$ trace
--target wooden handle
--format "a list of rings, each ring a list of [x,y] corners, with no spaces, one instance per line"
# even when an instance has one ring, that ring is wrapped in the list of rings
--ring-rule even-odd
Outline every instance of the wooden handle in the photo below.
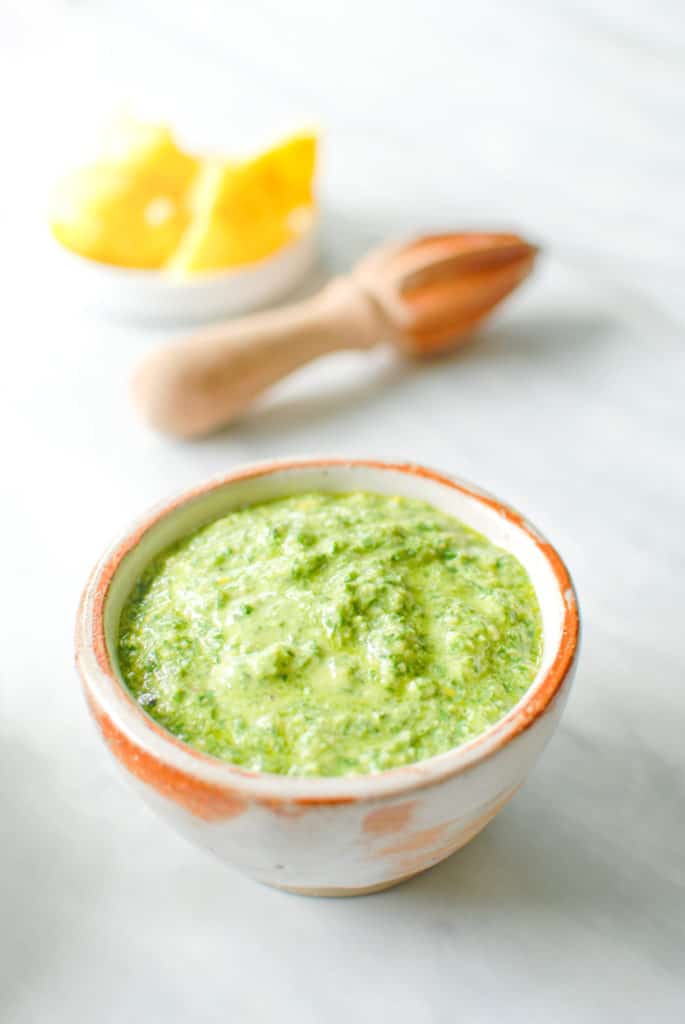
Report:
[[[182,437],[205,435],[236,418],[264,391],[297,368],[325,354],[339,349],[371,347],[383,339],[385,324],[374,304],[358,284],[350,278],[340,276],[313,298],[297,304],[207,328],[150,354],[137,370],[132,383],[132,399],[150,425],[163,432]]]

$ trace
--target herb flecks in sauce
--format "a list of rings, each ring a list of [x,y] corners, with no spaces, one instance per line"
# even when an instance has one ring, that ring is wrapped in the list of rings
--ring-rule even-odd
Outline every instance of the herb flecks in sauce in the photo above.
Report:
[[[462,744],[501,719],[521,699],[538,669],[542,645],[539,607],[531,582],[518,560],[454,519],[420,501],[358,492],[349,494],[303,494],[235,511],[203,528],[159,555],[136,585],[121,615],[118,655],[123,678],[143,708],[173,734],[202,751],[253,770],[296,775],[340,775],[375,772],[424,759]]]

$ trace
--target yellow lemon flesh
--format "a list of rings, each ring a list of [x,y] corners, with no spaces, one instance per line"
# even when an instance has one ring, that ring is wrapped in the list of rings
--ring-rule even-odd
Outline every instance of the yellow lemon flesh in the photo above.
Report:
[[[297,215],[314,207],[313,184],[316,155],[316,137],[309,134],[298,135],[253,158],[240,162],[197,158],[181,151],[166,126],[130,124],[118,130],[99,162],[70,176],[57,190],[50,218],[52,231],[63,245],[93,260],[133,268],[167,269],[180,276],[242,265],[269,256],[297,235],[300,228]]]
[[[198,171],[199,161],[181,151],[176,145],[168,129],[162,126],[135,126],[127,130],[119,130],[102,161],[72,174],[57,190],[51,215],[51,228],[61,243],[84,256],[102,262],[135,268],[158,268],[164,265],[178,244],[189,222],[188,191]]]

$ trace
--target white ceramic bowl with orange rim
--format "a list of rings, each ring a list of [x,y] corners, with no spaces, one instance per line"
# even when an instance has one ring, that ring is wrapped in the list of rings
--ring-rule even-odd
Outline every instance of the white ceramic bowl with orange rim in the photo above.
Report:
[[[76,639],[77,662],[90,708],[106,745],[139,792],[160,815],[190,839],[261,882],[305,894],[350,895],[385,889],[434,865],[473,839],[519,789],[559,722],[573,676],[579,641],[579,618],[575,593],[568,573],[558,554],[524,518],[500,501],[459,480],[413,464],[320,457],[276,461],[244,467],[200,485],[148,513],[109,548],[91,574],[79,608]],[[497,724],[463,746],[424,761],[377,774],[335,778],[282,776],[245,770],[199,752],[169,734],[140,708],[123,684],[116,663],[117,630],[122,605],[143,568],[164,547],[237,506],[311,490],[338,492],[366,490],[421,499],[456,517],[515,555],[529,572],[542,612],[544,642],[541,668],[523,699]]]

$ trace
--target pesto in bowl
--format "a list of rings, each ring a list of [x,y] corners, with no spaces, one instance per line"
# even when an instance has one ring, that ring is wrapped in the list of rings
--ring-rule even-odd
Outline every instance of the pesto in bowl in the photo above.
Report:
[[[175,736],[203,752],[252,770],[299,776],[339,776],[379,772],[444,753],[485,731],[516,705],[535,678],[542,652],[541,616],[534,588],[519,560],[457,520],[421,501],[360,491],[346,494],[307,493],[241,508],[197,530],[157,556],[134,587],[121,613],[118,643],[119,667],[126,685],[144,709]]]

